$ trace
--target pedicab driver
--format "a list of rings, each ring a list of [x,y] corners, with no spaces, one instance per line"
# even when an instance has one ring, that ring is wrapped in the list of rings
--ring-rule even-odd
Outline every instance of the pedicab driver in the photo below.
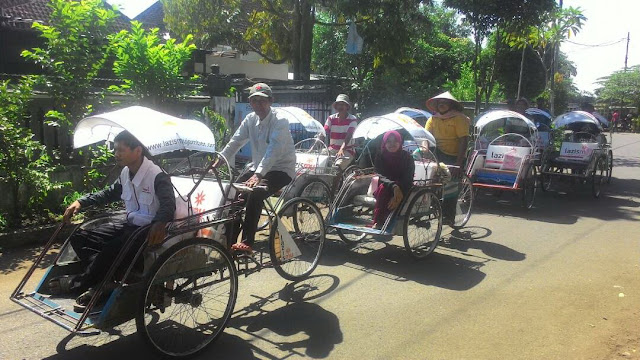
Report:
[[[462,113],[464,106],[447,91],[432,98],[426,101],[426,106],[433,113],[432,117],[428,119],[425,128],[436,138],[436,156],[439,161],[449,165],[455,166],[450,169],[452,178],[457,178],[462,175],[467,149],[471,121],[467,116]],[[443,214],[447,219],[448,222],[452,221],[455,214],[456,197],[445,197],[443,204]]]
[[[245,218],[243,224],[242,241],[232,245],[232,250],[251,253],[259,218],[261,214],[264,200],[291,182],[295,175],[295,150],[287,119],[278,116],[271,106],[273,102],[272,90],[267,84],[257,83],[250,88],[249,103],[254,111],[245,117],[229,142],[222,151],[222,155],[233,164],[235,155],[248,141],[251,146],[253,169],[237,180],[254,189],[255,190],[247,194]]]
[[[426,101],[426,107],[433,113],[432,117],[428,119],[425,128],[436,138],[436,155],[439,161],[449,165],[454,165],[458,168],[452,168],[452,176],[457,177],[460,173],[460,169],[464,165],[469,137],[470,119],[462,113],[463,109],[463,105],[459,102],[447,91],[432,98]]]
[[[104,190],[85,196],[73,202],[65,211],[63,219],[66,223],[78,210],[94,205],[104,205],[123,200],[126,208],[126,220],[122,222],[108,222],[90,230],[78,229],[70,239],[70,243],[79,258],[88,264],[82,275],[53,278],[49,284],[52,293],[59,293],[79,291],[86,291],[77,298],[74,308],[78,311],[83,311],[95,291],[93,287],[103,280],[127,239],[141,227],[149,225],[138,237],[122,263],[125,269],[129,264],[145,239],[149,245],[155,245],[162,242],[166,234],[166,224],[173,220],[176,206],[174,192],[169,176],[144,155],[143,145],[132,134],[125,130],[119,133],[115,138],[115,159],[123,168],[119,177],[113,184]]]
[[[335,166],[343,172],[355,158],[355,154],[353,147],[352,136],[357,126],[357,118],[353,115],[349,113],[351,106],[348,95],[344,94],[339,94],[333,104],[333,108],[338,112],[329,116],[326,121],[324,127],[326,133],[329,139],[329,151],[331,155],[336,156]],[[324,140],[324,134],[319,135],[320,140]]]

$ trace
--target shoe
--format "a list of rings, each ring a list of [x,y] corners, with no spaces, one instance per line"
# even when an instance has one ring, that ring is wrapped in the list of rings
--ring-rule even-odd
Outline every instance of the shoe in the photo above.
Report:
[[[58,295],[70,293],[74,287],[74,283],[77,276],[75,275],[65,275],[61,276],[55,277],[48,281],[47,286],[48,293],[52,295]]]
[[[232,251],[241,252],[247,252],[245,253],[252,254],[253,252],[252,247],[243,242],[239,242],[232,245],[231,248]]]
[[[96,291],[95,288],[89,288],[89,289],[76,298],[74,305],[74,312],[78,313],[82,313],[85,311],[88,304],[95,294]],[[94,305],[98,305],[104,303],[108,298],[111,293],[115,288],[115,284],[112,284],[105,287]]]

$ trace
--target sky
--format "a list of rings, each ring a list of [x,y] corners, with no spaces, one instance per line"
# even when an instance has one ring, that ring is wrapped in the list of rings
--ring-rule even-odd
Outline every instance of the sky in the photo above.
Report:
[[[116,5],[120,11],[128,17],[132,19],[133,18],[157,1],[158,0],[106,0],[106,2],[112,5]]]
[[[561,48],[576,65],[578,74],[573,80],[579,90],[593,92],[598,86],[597,79],[624,68],[625,53],[627,33],[630,32],[628,66],[640,64],[640,22],[638,17],[640,13],[640,1],[636,0],[564,0],[563,7],[580,7],[587,19],[579,33],[562,44]],[[605,45],[618,42],[608,46],[582,46],[585,45]],[[584,44],[579,45],[573,43]]]

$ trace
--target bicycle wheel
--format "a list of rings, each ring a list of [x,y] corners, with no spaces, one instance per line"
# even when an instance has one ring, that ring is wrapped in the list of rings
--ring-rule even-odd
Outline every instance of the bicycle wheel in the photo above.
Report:
[[[607,154],[608,164],[607,163],[608,166],[606,174],[606,180],[607,184],[610,184],[612,175],[613,163],[613,155],[611,150],[609,150]]]
[[[236,301],[238,286],[236,268],[228,252],[219,244],[209,239],[195,238],[180,242],[167,250],[155,261],[145,279],[136,312],[136,326],[139,334],[155,351],[163,356],[180,358],[191,356],[201,351],[219,337],[224,330],[231,316]]]
[[[599,198],[601,194],[601,189],[603,181],[604,182],[606,167],[604,158],[599,158],[596,162],[592,175],[592,193],[595,198]]]
[[[323,214],[323,216],[326,215],[325,211],[328,212],[332,197],[329,185],[321,180],[318,179],[310,181],[307,185],[305,185],[300,193],[299,197],[311,200],[312,202],[316,204]]]
[[[536,171],[535,167],[531,164],[529,164],[526,169],[524,173],[524,179],[522,179],[521,187],[522,197],[522,201],[523,207],[530,210],[533,206],[535,197],[535,193],[537,188],[537,178]]]
[[[269,237],[269,254],[275,269],[283,278],[290,280],[298,280],[306,277],[311,274],[317,265],[321,254],[325,239],[325,232],[323,219],[319,209],[310,199],[294,198],[284,204],[278,213],[279,221],[274,221],[274,226],[271,227]],[[301,254],[296,255],[292,247],[287,245],[287,233]]]
[[[468,176],[464,175],[459,184],[459,191],[456,206],[456,211],[454,221],[450,226],[455,229],[459,229],[465,226],[470,218],[473,204],[474,200],[474,195],[473,188],[471,180]]]
[[[420,259],[425,258],[434,251],[439,241],[442,229],[442,211],[440,202],[437,196],[429,190],[425,189],[416,194],[409,204],[404,220],[403,233],[404,246],[411,256]]]

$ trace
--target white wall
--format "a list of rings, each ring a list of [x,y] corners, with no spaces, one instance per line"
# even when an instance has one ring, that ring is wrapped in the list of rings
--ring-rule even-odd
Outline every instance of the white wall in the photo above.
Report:
[[[205,68],[207,72],[210,72],[210,65],[215,64],[220,65],[220,74],[232,74],[241,73],[246,74],[246,78],[259,78],[275,80],[288,80],[288,64],[276,64],[262,63],[256,60],[252,61],[243,60],[244,56],[239,59],[234,58],[218,57],[207,55]],[[253,59],[257,58],[253,56],[246,56],[246,58]]]

